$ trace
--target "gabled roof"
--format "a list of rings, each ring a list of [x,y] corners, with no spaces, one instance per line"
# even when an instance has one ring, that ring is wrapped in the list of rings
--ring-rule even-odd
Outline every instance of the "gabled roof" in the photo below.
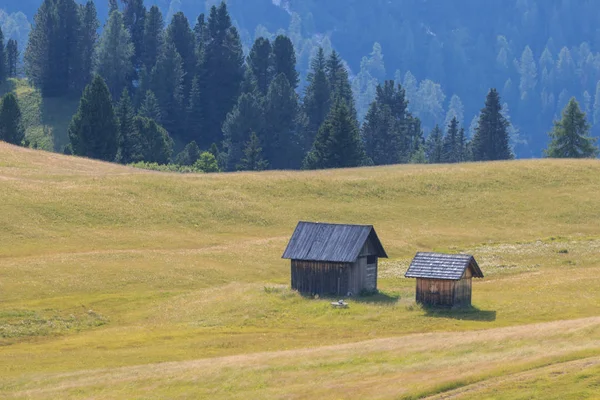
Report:
[[[471,267],[473,277],[483,278],[483,274],[473,256],[462,254],[454,255],[437,253],[419,252],[415,257],[411,263],[404,277],[411,278],[426,278],[433,279],[460,280],[468,267]]]
[[[366,241],[370,239],[375,247],[378,257],[387,258],[387,255],[372,225],[357,225],[318,223],[300,221],[297,226],[290,240],[282,258],[309,261],[341,262],[348,263],[356,261]]]

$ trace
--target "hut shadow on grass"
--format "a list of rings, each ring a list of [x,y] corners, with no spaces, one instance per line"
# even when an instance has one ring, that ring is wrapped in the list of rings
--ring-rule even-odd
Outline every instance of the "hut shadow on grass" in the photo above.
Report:
[[[492,322],[496,320],[496,311],[492,310],[481,310],[476,307],[472,306],[458,308],[427,306],[423,306],[427,316],[437,318],[447,318],[459,320]]]
[[[314,299],[316,298],[324,300],[333,301],[343,300],[349,303],[376,304],[393,304],[397,303],[400,299],[400,295],[393,295],[380,292],[375,293],[359,295],[349,296],[323,295],[316,297],[315,295],[307,294],[302,294],[300,295],[306,299]]]

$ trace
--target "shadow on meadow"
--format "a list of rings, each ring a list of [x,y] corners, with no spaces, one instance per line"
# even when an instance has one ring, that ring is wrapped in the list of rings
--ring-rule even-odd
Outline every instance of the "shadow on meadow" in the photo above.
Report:
[[[496,316],[497,312],[494,310],[481,310],[476,307],[472,306],[460,308],[439,307],[427,306],[422,307],[426,314],[427,317],[442,318],[446,318],[460,320],[492,322],[496,320]]]

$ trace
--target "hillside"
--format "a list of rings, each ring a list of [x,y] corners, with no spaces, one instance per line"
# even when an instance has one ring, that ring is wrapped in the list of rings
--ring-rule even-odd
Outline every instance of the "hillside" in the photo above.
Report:
[[[0,398],[249,398],[347,398],[361,394],[374,398],[408,398],[450,391],[457,398],[521,398],[534,395],[546,398],[591,398],[597,389],[600,364],[600,285],[593,277],[599,273],[600,169],[599,161],[543,160],[449,165],[399,166],[313,172],[282,172],[182,175],[149,172],[100,162],[0,144],[0,294]],[[327,299],[306,299],[288,290],[289,264],[280,256],[298,220],[373,223],[390,257],[381,267],[378,296],[350,301],[350,309],[332,310]],[[487,278],[474,282],[474,311],[459,313],[435,312],[422,309],[414,303],[414,281],[402,278],[409,261],[417,250],[463,251],[475,254]]]

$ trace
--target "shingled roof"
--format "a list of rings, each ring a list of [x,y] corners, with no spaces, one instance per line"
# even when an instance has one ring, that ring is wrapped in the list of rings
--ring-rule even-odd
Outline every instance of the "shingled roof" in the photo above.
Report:
[[[358,225],[319,223],[300,221],[297,226],[282,257],[286,259],[293,259],[297,260],[352,263],[356,261],[366,241],[370,238],[377,251],[377,256],[386,259],[387,255],[372,225]]]
[[[471,266],[473,277],[483,278],[483,274],[473,256],[462,254],[454,255],[437,253],[419,252],[415,257],[411,263],[404,277],[411,278],[424,278],[433,279],[456,280],[460,280],[468,267]]]

